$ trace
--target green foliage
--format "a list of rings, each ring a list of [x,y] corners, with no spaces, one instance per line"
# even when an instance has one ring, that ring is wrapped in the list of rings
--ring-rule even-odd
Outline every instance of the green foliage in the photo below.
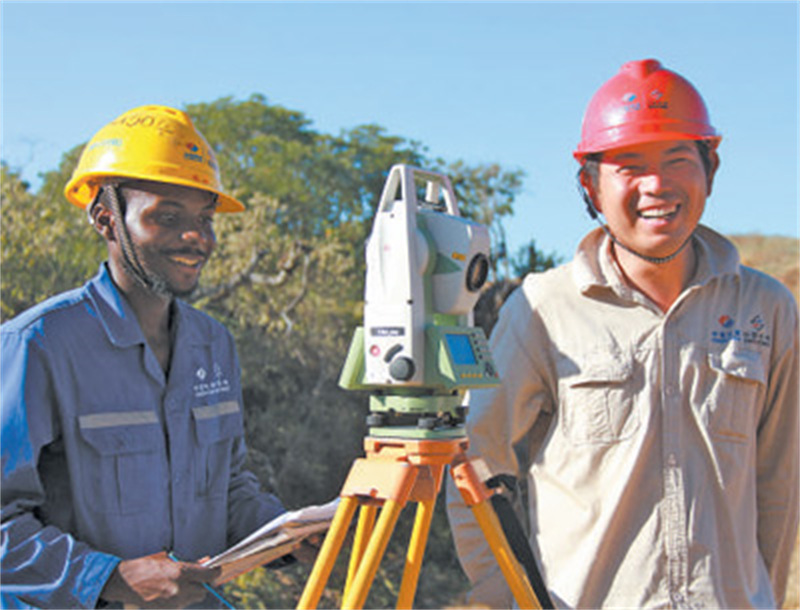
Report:
[[[271,104],[260,94],[243,101],[226,98],[185,108],[216,151],[226,189],[246,203],[247,213],[217,217],[218,246],[192,302],[228,326],[236,338],[242,367],[250,466],[266,487],[280,496],[289,508],[326,501],[337,495],[354,459],[362,454],[368,396],[339,389],[337,379],[354,329],[360,322],[363,307],[364,247],[383,185],[392,165],[403,162],[450,175],[464,215],[489,225],[493,240],[495,274],[501,261],[508,268],[502,222],[513,214],[513,202],[522,185],[523,172],[494,165],[469,166],[461,161],[430,160],[422,144],[389,134],[378,125],[362,125],[335,135],[319,133],[302,113]],[[81,212],[67,203],[61,193],[80,155],[80,145],[65,154],[57,170],[46,173],[40,190],[33,193],[17,174],[2,165],[2,318],[7,319],[51,295],[83,284],[97,269],[106,249]],[[416,607],[444,607],[462,593],[467,583],[457,564],[442,503],[438,504],[416,600]],[[310,568],[300,565],[278,571],[256,570],[228,586],[228,594],[244,607],[294,607]],[[413,514],[406,509],[367,602],[370,607],[394,606]],[[338,567],[321,605],[337,606],[345,567]]]
[[[506,234],[503,221],[513,215],[513,201],[521,191],[524,174],[522,170],[507,170],[496,164],[468,167],[461,159],[447,165],[439,159],[436,165],[437,170],[450,176],[462,215],[488,227],[492,238],[491,269],[491,280],[509,276]]]
[[[59,169],[46,174],[40,191],[36,194],[31,193],[27,184],[21,181],[19,175],[9,170],[6,164],[2,164],[0,207],[2,222],[0,230],[3,282],[1,314],[4,321],[49,296],[80,285],[96,272],[105,248],[100,238],[96,236],[84,216],[75,208],[65,203],[62,193],[80,151],[76,149],[66,154]]]
[[[537,249],[535,244],[535,240],[531,239],[528,244],[519,249],[516,256],[510,261],[514,277],[523,277],[528,273],[542,272],[554,267],[564,262],[562,257],[554,253],[545,254]]]

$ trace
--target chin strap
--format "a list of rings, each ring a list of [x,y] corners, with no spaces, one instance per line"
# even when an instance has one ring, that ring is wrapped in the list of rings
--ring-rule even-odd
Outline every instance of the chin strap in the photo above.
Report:
[[[121,203],[121,195],[116,184],[110,184],[102,188],[101,195],[114,216],[116,226],[120,228],[117,234],[123,253],[123,263],[137,281],[144,287],[151,290],[157,289],[153,279],[145,270],[133,246],[132,240],[124,218],[124,214]]]
[[[676,251],[671,254],[664,257],[652,257],[638,252],[625,245],[615,237],[606,224],[605,224],[598,219],[598,223],[606,234],[616,246],[618,246],[627,252],[641,259],[654,264],[664,264],[676,258],[690,242],[693,236],[693,233],[686,239]]]

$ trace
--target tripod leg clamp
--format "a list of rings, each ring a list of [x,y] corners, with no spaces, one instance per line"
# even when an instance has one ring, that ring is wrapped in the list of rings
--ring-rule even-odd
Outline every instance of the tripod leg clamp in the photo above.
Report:
[[[504,538],[503,546],[507,545],[520,566],[524,569],[528,581],[539,607],[546,609],[554,608],[553,604],[523,529],[509,500],[502,492],[504,487],[515,494],[517,487],[515,477],[508,475],[491,476],[483,460],[479,458],[460,461],[451,467],[451,473],[466,505],[474,511],[478,505],[489,500]],[[508,583],[512,586],[513,576],[509,578],[504,569]],[[521,601],[515,593],[518,603]]]
[[[456,460],[451,466],[451,475],[466,504],[470,508],[491,498],[497,492],[489,489],[484,482],[491,475],[483,459],[477,458],[469,459],[465,458]]]

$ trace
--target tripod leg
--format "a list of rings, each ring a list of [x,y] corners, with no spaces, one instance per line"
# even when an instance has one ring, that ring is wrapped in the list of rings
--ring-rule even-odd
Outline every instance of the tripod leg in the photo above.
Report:
[[[470,507],[499,566],[520,608],[542,609],[542,604],[536,595],[525,571],[519,563],[510,546],[498,517],[491,504],[492,494],[479,476],[473,463],[463,454],[451,463],[451,473],[455,483],[466,505]]]
[[[503,533],[502,527],[496,514],[489,503],[485,501],[471,506],[474,515],[517,602],[520,607],[541,610],[541,606],[522,567],[517,561]]]
[[[375,529],[371,537],[364,556],[359,565],[355,578],[342,603],[342,610],[362,609],[371,586],[397,521],[405,503],[394,500],[387,500],[384,504]]]
[[[361,505],[358,523],[353,541],[350,560],[348,567],[348,572],[344,590],[343,596],[346,597],[354,579],[368,543],[372,534],[378,509],[378,505]]]
[[[344,540],[358,504],[357,497],[342,497],[336,512],[329,531],[325,538],[303,593],[297,607],[301,610],[316,608],[336,560]]]
[[[414,528],[410,540],[406,560],[406,564],[396,606],[399,609],[412,609],[420,572],[434,511],[436,498],[419,502],[417,510]]]

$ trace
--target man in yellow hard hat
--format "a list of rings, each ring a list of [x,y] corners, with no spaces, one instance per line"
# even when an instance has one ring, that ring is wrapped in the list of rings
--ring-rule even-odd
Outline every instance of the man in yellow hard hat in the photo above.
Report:
[[[100,130],[86,146],[65,194],[69,201],[85,210],[107,245],[108,257],[96,276],[83,287],[51,298],[2,325],[2,606],[68,608],[122,603],[161,608],[213,603],[204,586],[218,574],[194,561],[217,553],[285,510],[276,496],[261,491],[255,477],[246,470],[239,363],[232,337],[222,325],[180,300],[192,292],[215,245],[214,214],[244,210],[244,205],[223,192],[214,153],[184,112],[161,106],[144,106],[127,112]]]
[[[628,62],[595,93],[587,108],[576,159],[580,164],[579,181],[591,214],[606,221],[583,239],[572,261],[551,271],[529,275],[504,305],[490,341],[503,384],[499,389],[472,391],[466,423],[472,449],[498,483],[518,476],[518,457],[523,455],[528,494],[529,542],[556,607],[604,608],[779,608],[798,528],[798,312],[792,294],[776,280],[740,264],[735,245],[700,222],[719,164],[719,135],[711,125],[704,101],[690,82],[653,59]],[[471,517],[457,494],[449,494],[449,513],[461,561],[474,584],[473,602],[510,608],[510,595]]]

